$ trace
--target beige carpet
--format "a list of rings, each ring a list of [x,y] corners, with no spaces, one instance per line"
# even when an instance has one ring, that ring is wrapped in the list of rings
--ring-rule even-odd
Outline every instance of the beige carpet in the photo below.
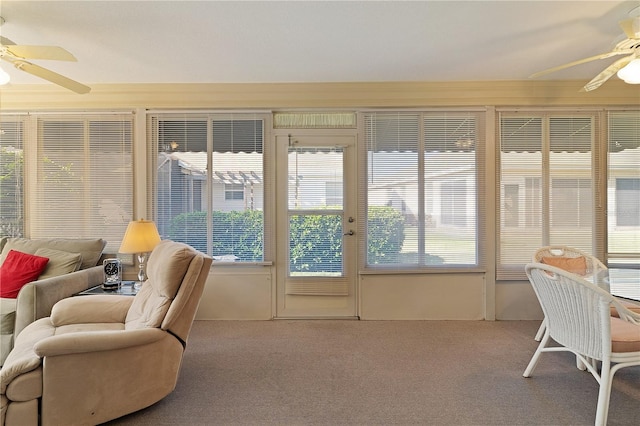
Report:
[[[575,358],[567,353],[544,354],[532,378],[526,379],[521,375],[538,343],[533,340],[539,321],[399,321],[277,320],[273,321],[198,321],[194,324],[176,390],[160,402],[146,409],[113,421],[108,425],[594,425],[598,387],[596,380],[588,373],[575,369]],[[626,368],[616,374],[611,400],[609,425],[640,425],[640,368]]]

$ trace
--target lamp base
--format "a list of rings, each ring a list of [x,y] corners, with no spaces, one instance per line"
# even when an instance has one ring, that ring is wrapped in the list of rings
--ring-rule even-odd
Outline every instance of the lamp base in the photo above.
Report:
[[[137,256],[139,268],[138,275],[138,280],[134,282],[133,287],[136,292],[140,290],[147,278],[145,270],[145,264],[147,257],[148,253],[139,253]]]

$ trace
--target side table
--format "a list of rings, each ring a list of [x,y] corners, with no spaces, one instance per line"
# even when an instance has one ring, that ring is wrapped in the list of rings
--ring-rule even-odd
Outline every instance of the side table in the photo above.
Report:
[[[116,289],[110,290],[103,289],[101,284],[90,288],[81,292],[74,294],[74,296],[91,295],[121,295],[134,296],[137,294],[137,290],[135,290],[134,285],[135,281],[122,281],[121,286]]]

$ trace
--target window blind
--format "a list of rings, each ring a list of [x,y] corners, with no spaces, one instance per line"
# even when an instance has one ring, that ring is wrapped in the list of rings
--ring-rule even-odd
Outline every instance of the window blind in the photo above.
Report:
[[[156,220],[161,237],[184,242],[214,257],[215,261],[234,262],[255,262],[264,260],[264,183],[263,161],[265,114],[238,114],[185,112],[184,114],[160,113],[150,115],[148,122],[151,146],[156,155],[152,168],[155,172],[153,190]]]
[[[477,200],[484,192],[479,187],[479,177],[483,172],[484,132],[482,122],[484,114],[480,112],[453,111],[399,112],[373,112],[364,114],[367,191],[367,267],[380,268],[467,267],[481,265],[481,260],[478,251],[478,236],[482,229],[483,204]]]
[[[105,252],[117,252],[123,235],[132,216],[133,201],[132,156],[132,137],[133,115],[129,113],[93,115],[48,115],[36,116],[38,154],[33,164],[27,164],[27,173],[29,181],[28,228],[30,238],[60,237],[91,238],[100,237],[108,241]]]
[[[572,246],[593,254],[597,253],[594,241],[596,194],[597,159],[598,153],[596,146],[598,127],[597,115],[586,113],[559,114],[511,113],[502,112],[499,116],[498,192],[499,196],[497,272],[497,279],[525,279],[524,268],[537,248],[548,245],[565,245]]]
[[[0,236],[20,237],[24,235],[24,179],[23,173],[24,167],[24,145],[26,128],[23,116],[10,115],[2,114],[0,118]]]
[[[607,205],[608,241],[608,264],[613,265],[628,266],[633,265],[640,266],[640,111],[611,111],[608,118],[609,139],[608,148],[608,180],[607,185],[608,201]]]

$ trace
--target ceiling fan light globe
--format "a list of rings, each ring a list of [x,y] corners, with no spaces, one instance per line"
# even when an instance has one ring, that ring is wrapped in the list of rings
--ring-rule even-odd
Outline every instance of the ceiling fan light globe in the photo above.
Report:
[[[8,73],[1,68],[0,69],[0,85],[5,85],[9,83],[10,79],[10,77]]]
[[[640,59],[634,59],[628,64],[617,72],[617,76],[624,81],[629,84],[640,84]]]

